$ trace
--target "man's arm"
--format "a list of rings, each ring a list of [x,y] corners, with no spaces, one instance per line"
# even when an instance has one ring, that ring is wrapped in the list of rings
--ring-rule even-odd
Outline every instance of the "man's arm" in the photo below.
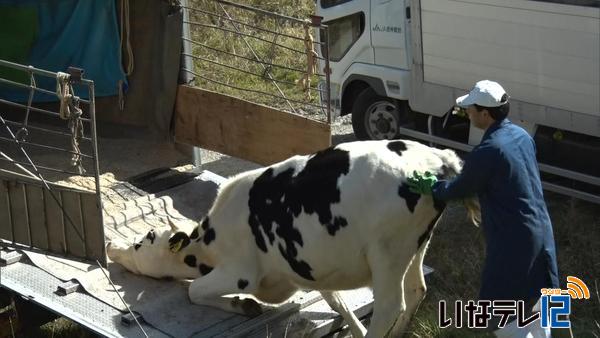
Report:
[[[495,167],[498,163],[495,150],[486,146],[475,148],[468,156],[460,174],[451,180],[441,180],[434,184],[432,188],[432,194],[434,198],[446,201],[456,199],[460,199],[472,196],[484,190],[487,183],[492,177]]]

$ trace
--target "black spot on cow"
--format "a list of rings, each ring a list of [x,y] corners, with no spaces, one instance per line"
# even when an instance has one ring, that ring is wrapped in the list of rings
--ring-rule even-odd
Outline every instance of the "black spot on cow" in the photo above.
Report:
[[[298,252],[295,245],[303,246],[303,240],[300,231],[294,227],[294,220],[302,212],[309,214],[317,214],[319,221],[325,228],[329,234],[333,236],[342,228],[349,224],[343,216],[332,214],[331,205],[340,202],[340,192],[337,186],[338,179],[349,172],[350,162],[348,151],[331,148],[317,153],[308,160],[304,169],[294,176],[294,168],[290,168],[275,175],[273,167],[266,169],[255,181],[249,193],[249,200],[248,204],[250,210],[249,223],[257,245],[264,253],[268,251],[266,239],[272,246],[277,235],[283,242],[278,245],[279,251],[294,271],[305,279],[314,280],[311,274],[312,269],[308,263],[297,259]]]
[[[176,232],[169,240],[169,247],[171,250],[175,248],[178,243],[181,242],[179,249],[180,250],[184,248],[190,244],[190,239],[186,233],[182,232]]]
[[[209,274],[213,269],[213,267],[211,267],[202,263],[198,266],[200,272],[202,276]]]
[[[184,259],[184,263],[189,266],[192,267],[196,267],[197,265],[197,261],[195,256],[193,255],[186,255]]]
[[[214,229],[215,228],[210,228],[204,233],[203,240],[203,241],[205,245],[209,245],[216,237],[216,233]]]
[[[401,141],[390,141],[387,145],[388,149],[392,151],[397,153],[400,156],[402,156],[402,152],[407,150],[407,148],[405,142]]]
[[[199,230],[199,226],[195,227],[189,237],[192,241],[193,240],[199,241],[200,239]]]
[[[237,284],[239,289],[242,290],[243,290],[247,287],[249,283],[248,281],[243,279],[239,279]]]
[[[202,222],[201,225],[203,230],[206,231],[210,226],[210,224],[209,217],[205,217]]]
[[[421,196],[420,194],[415,193],[411,192],[408,185],[404,183],[403,184],[399,186],[398,193],[400,197],[401,197],[405,200],[407,208],[409,209],[411,213],[414,213],[414,210]]]
[[[203,241],[205,245],[209,245],[210,243],[216,239],[216,232],[214,228],[210,226],[210,222],[208,217],[207,217],[202,221],[201,226],[204,231],[203,240]]]
[[[419,237],[418,242],[418,248],[419,248],[427,241],[431,238],[433,229],[434,229],[436,223],[440,217],[441,216],[441,212],[439,212],[430,223],[428,226],[427,230]]]
[[[150,240],[151,244],[154,244],[154,241],[156,236],[154,232],[154,230],[150,230],[146,236],[146,238]]]

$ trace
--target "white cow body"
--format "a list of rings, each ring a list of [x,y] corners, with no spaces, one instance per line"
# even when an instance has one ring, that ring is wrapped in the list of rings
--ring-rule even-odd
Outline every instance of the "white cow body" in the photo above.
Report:
[[[243,173],[228,180],[220,189],[214,204],[200,226],[190,233],[165,231],[150,233],[136,246],[108,246],[109,257],[134,272],[155,277],[196,278],[189,288],[191,302],[239,311],[230,301],[219,297],[227,294],[248,293],[267,303],[282,303],[298,289],[320,290],[328,303],[348,321],[354,337],[363,337],[366,329],[347,308],[335,290],[372,286],[374,294],[374,312],[367,336],[376,337],[402,332],[424,296],[425,284],[421,268],[423,257],[433,229],[443,210],[443,204],[434,202],[433,198],[410,193],[405,180],[415,171],[429,171],[441,178],[451,178],[461,170],[461,162],[453,151],[436,149],[411,141],[366,141],[342,144],[309,156],[296,156],[271,166]]]

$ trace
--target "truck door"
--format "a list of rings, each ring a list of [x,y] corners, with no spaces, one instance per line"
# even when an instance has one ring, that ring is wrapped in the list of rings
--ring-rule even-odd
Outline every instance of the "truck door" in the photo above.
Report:
[[[407,12],[404,0],[371,0],[371,11],[370,24],[372,44],[374,51],[375,64],[378,65],[405,69],[409,69],[409,60],[406,43],[406,36],[407,28],[406,21]]]

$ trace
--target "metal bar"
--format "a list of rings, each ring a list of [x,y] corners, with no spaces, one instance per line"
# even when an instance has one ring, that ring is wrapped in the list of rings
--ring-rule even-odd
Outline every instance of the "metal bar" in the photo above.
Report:
[[[72,135],[68,133],[54,130],[47,129],[39,127],[32,126],[30,123],[27,127],[27,129],[31,129],[49,133],[51,134],[72,137]],[[17,122],[5,119],[5,123],[19,127],[21,127],[22,123]],[[81,140],[91,141],[91,138],[87,137],[82,137]]]
[[[60,148],[44,145],[31,142],[23,141],[19,141],[19,143],[36,147],[63,152],[79,155],[83,157],[89,158],[93,158],[92,156],[85,154],[72,151]],[[0,137],[0,141],[11,142],[9,143],[14,143],[14,141],[10,139],[4,137]]]
[[[435,143],[468,152],[470,152],[474,147],[470,145],[446,139],[416,131],[404,128],[399,128],[399,132],[407,136]],[[598,183],[600,179],[596,177],[568,170],[541,163],[537,163],[540,171],[586,183],[594,185],[599,185]],[[556,192],[582,199],[588,201],[600,204],[600,197],[589,193],[547,182],[542,182],[542,186],[547,190]]]
[[[0,161],[3,161],[15,164],[23,165],[48,171],[57,172],[74,175],[76,176],[93,177],[92,175],[82,174],[80,174],[76,172],[66,170],[56,169],[48,167],[37,165],[30,164],[30,163],[13,160],[8,160],[4,158],[0,158]]]
[[[579,181],[587,183],[598,186],[600,186],[600,177],[597,177],[577,172],[545,164],[541,163],[538,164],[540,171],[559,176],[570,178]]]
[[[326,86],[327,94],[326,92],[327,102],[327,120],[328,124],[331,124],[332,117],[331,114],[331,87],[330,74],[331,74],[329,58],[329,32],[327,28],[324,28],[326,39],[326,43],[325,47],[327,51],[325,61],[325,69],[324,69],[326,81]]]
[[[290,47],[274,42],[268,40],[257,36],[228,29],[223,27],[219,27],[214,25],[206,24],[195,22],[183,22],[191,25],[200,26],[206,28],[210,28],[219,30],[232,33],[239,35],[248,37],[268,43],[282,48],[290,51],[298,53],[305,54],[305,51],[300,50]],[[319,59],[324,59],[321,57],[316,57]]]
[[[600,204],[600,196],[585,192],[566,187],[559,185],[547,182],[542,182],[542,187],[546,190],[555,192],[573,197],[591,202],[593,203]]]
[[[90,103],[89,110],[91,122],[91,127],[92,149],[94,159],[93,161],[94,171],[94,175],[96,190],[96,201],[99,212],[100,221],[99,223],[101,226],[101,238],[105,238],[102,207],[101,193],[99,173],[98,147],[97,144],[97,131],[95,111],[95,89],[94,84],[95,83],[91,82],[88,87],[89,95],[91,101]],[[106,265],[106,246],[102,244],[102,262]]]
[[[182,55],[188,56],[195,59],[208,62],[211,63],[228,68],[242,72],[251,75],[261,78],[263,78],[263,75],[254,73],[252,72],[241,69],[228,65],[212,60],[205,58],[185,53],[182,53]],[[297,86],[297,84],[293,82],[286,81],[274,79],[272,80],[274,81],[288,85],[293,86]],[[310,87],[309,89],[314,91],[325,92],[325,90],[322,90],[314,87]]]
[[[128,311],[133,317],[133,318],[145,336],[147,338],[149,338],[147,334],[140,323],[135,315],[134,315],[129,306],[124,300],[120,294],[112,281],[108,275],[104,270],[104,269],[98,260],[96,260],[96,262],[100,268],[104,275],[111,285],[113,289],[122,302],[124,304]]]
[[[3,60],[0,60],[0,66],[4,66],[15,69],[21,70],[25,72],[31,72],[49,77],[57,78],[57,73],[48,71],[46,70],[40,69],[30,66],[26,66],[11,62]],[[93,81],[86,79],[81,79],[81,83],[88,85],[92,83],[93,83]]]
[[[56,96],[56,92],[54,92],[41,88],[34,86],[21,83],[12,81],[6,79],[0,78],[0,83],[3,83],[8,84],[13,86],[36,91],[50,95]]]
[[[229,55],[250,61],[255,62],[259,62],[251,58],[221,50],[192,40],[191,39],[183,38],[183,40],[188,41],[194,44],[217,52]],[[297,68],[293,68],[277,64],[262,62],[263,64],[271,66],[289,70],[303,73],[306,71]],[[323,77],[326,75],[318,73],[314,75],[317,75]]]
[[[39,178],[34,174],[25,168],[20,165],[16,164],[15,164],[16,166],[28,175],[33,178],[37,180],[39,180]],[[2,156],[5,160],[9,162],[14,163],[14,160],[6,154],[4,152],[0,151],[0,156]]]
[[[234,89],[262,94],[273,97],[278,99],[282,99],[279,96],[272,94],[256,90],[238,87],[227,84],[198,74],[198,73],[185,69],[183,69],[183,70],[191,73],[198,77],[206,80],[212,82],[216,83],[223,86],[229,87]],[[319,105],[314,104],[303,101],[291,99],[288,99],[289,101],[303,104],[307,106],[310,106],[322,109],[323,107]]]
[[[229,19],[226,17],[213,12],[205,11],[200,9],[183,6],[182,7],[194,12],[201,12],[201,13],[220,18],[229,20],[254,29],[269,33],[275,34],[293,39],[304,41],[304,38],[287,34],[274,31],[264,28],[260,27],[241,21],[233,19]],[[323,45],[323,42],[314,41],[313,44]]]
[[[403,134],[407,136],[412,137],[430,142],[434,142],[435,143],[453,148],[464,151],[469,152],[473,149],[473,146],[466,144],[427,134],[417,131],[401,127],[398,129],[399,133]]]
[[[244,37],[242,39],[251,52],[254,57],[260,64],[262,66],[265,73],[271,81],[273,81],[273,77],[271,73],[264,63],[248,42]],[[286,102],[294,114],[297,113],[295,109],[284,93],[277,84],[276,82],[272,82],[281,96]],[[239,35],[243,35],[240,30],[235,24],[231,22],[231,24],[235,29]],[[221,4],[220,6],[227,17],[231,19],[229,14]],[[269,42],[271,41],[266,41]]]
[[[34,111],[57,117],[60,117],[59,113],[54,112],[35,107],[30,107],[31,110]],[[0,103],[3,103],[8,105],[25,109],[29,108],[25,105],[2,99],[0,99]],[[83,117],[79,119],[83,121],[88,123],[91,121],[87,118],[83,118]]]
[[[304,22],[304,21],[300,19],[275,13],[253,7],[246,5],[234,3],[228,1],[220,0],[212,0],[215,2],[235,7],[252,11],[263,14],[263,15],[278,18],[283,18],[288,20],[294,23],[302,24],[303,26]]]

